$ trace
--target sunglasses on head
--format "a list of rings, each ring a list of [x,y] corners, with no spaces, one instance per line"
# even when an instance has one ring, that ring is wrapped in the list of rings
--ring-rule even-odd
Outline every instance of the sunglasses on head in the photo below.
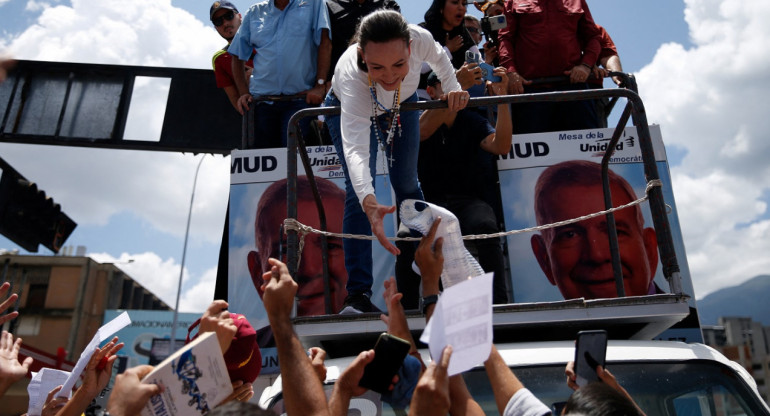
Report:
[[[215,18],[212,19],[212,23],[217,27],[221,26],[226,21],[230,21],[234,18],[235,14],[234,10],[230,10],[226,12],[226,13],[219,17]]]

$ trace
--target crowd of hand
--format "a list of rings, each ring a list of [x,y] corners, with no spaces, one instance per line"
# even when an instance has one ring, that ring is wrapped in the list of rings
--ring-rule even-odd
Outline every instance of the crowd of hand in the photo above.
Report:
[[[294,331],[290,315],[298,287],[284,263],[270,258],[270,269],[263,277],[264,303],[276,341],[283,384],[285,410],[288,415],[347,415],[352,399],[368,391],[360,385],[366,366],[375,359],[375,350],[362,351],[339,376],[327,401],[323,386],[327,373],[324,363],[326,352],[318,347],[305,350]],[[483,411],[470,394],[461,375],[449,376],[448,369],[453,347],[448,346],[426,366],[422,360],[410,332],[395,280],[391,278],[385,281],[384,299],[389,313],[381,315],[389,333],[408,341],[410,345],[409,357],[420,359],[421,369],[419,377],[410,381],[415,384],[399,391],[407,391],[410,415],[444,415],[449,414],[484,415]],[[83,372],[82,381],[71,397],[57,397],[61,386],[48,393],[42,412],[44,416],[74,416],[83,414],[92,402],[108,385],[118,353],[123,346],[116,336],[100,348],[96,348]],[[485,366],[500,415],[514,415],[523,412],[533,415],[547,415],[551,410],[536,399],[517,378],[493,345]],[[162,393],[162,386],[141,382],[153,368],[147,364],[128,369],[116,377],[106,408],[111,415],[135,415],[140,413],[152,396]],[[440,221],[439,217],[419,245],[414,258],[421,270],[423,293],[438,293],[440,276],[443,266],[442,239],[435,236]],[[11,384],[26,376],[32,359],[18,360],[21,340],[4,331],[0,343],[0,397]],[[199,332],[215,332],[224,355],[237,332],[226,301],[218,300],[211,303],[202,316]],[[599,366],[596,372],[602,383],[628,403],[638,416],[644,414],[609,371]],[[233,393],[219,404],[248,401],[254,394],[251,383],[236,381],[233,385]],[[16,313],[3,314],[17,299],[14,293],[0,303],[0,323],[15,318]],[[568,364],[565,370],[568,387],[578,390],[573,362]],[[390,391],[399,383],[409,381],[396,375],[391,381]],[[7,295],[10,286],[6,283],[0,286],[0,300]],[[431,318],[435,304],[426,308],[426,321]],[[251,408],[248,412],[256,414],[262,410]]]

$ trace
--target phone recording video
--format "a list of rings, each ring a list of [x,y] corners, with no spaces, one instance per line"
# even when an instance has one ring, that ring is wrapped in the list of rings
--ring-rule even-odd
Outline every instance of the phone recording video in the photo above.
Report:
[[[604,368],[605,364],[607,341],[607,332],[603,330],[578,331],[575,351],[575,365],[576,381],[577,385],[581,387],[593,381],[599,381],[596,371],[596,367],[600,365]]]
[[[411,347],[409,342],[405,340],[387,333],[382,333],[378,339],[374,349],[374,360],[365,366],[363,375],[358,385],[379,393],[386,393],[391,385],[393,378],[401,367]]]

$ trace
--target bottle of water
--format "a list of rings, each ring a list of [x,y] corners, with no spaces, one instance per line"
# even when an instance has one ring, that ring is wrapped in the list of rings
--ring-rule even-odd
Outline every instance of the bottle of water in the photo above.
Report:
[[[443,237],[443,253],[444,261],[441,279],[444,289],[462,281],[484,274],[483,270],[476,260],[467,250],[464,245],[459,222],[454,214],[442,207],[422,201],[411,199],[403,201],[400,206],[400,217],[403,224],[412,229],[418,231],[424,235],[428,233],[434,220],[441,216],[441,221],[436,233],[436,238]]]

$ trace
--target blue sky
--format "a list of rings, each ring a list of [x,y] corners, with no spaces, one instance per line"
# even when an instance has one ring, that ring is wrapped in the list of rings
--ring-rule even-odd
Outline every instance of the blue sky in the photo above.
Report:
[[[763,103],[770,92],[770,55],[768,51],[770,8],[766,0],[652,0],[648,1],[588,0],[596,22],[606,27],[617,45],[625,70],[636,74],[650,123],[660,123],[671,164],[671,175],[697,297],[770,271],[770,260],[765,253],[770,245],[770,218],[767,207],[770,202],[770,143],[764,137],[770,129]],[[79,225],[66,244],[87,246],[87,254],[100,261],[113,261],[167,302],[173,305],[194,171],[201,156],[8,144],[0,144],[0,155],[57,200]],[[0,0],[0,52],[24,59],[210,69],[211,54],[224,44],[208,21],[208,2],[133,0],[129,2],[114,0]],[[194,206],[181,305],[183,311],[202,311],[211,298],[227,195],[229,158],[208,155],[202,164]],[[403,13],[411,23],[419,23],[430,2],[426,0],[400,1]],[[137,112],[136,132],[160,124],[153,106]],[[163,101],[158,87],[150,84],[143,87],[152,102]],[[0,236],[0,249],[18,248]],[[243,13],[250,2],[234,1]]]

